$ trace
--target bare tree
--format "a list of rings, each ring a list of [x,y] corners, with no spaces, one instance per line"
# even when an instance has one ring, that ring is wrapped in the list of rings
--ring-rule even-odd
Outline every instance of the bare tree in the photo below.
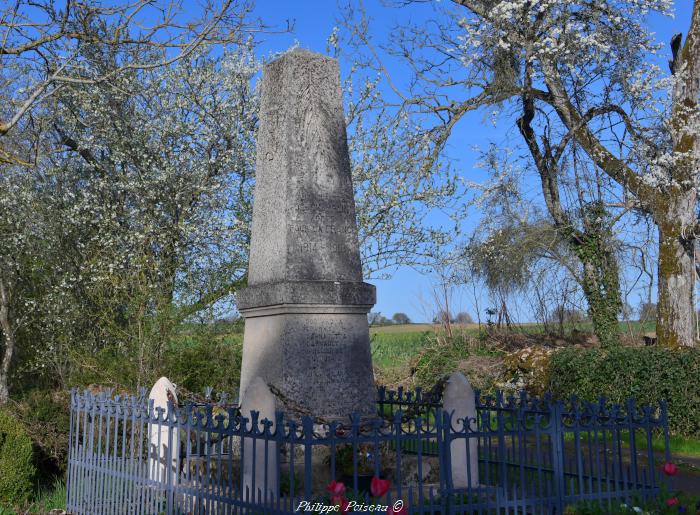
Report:
[[[0,279],[0,328],[4,337],[4,345],[5,349],[0,364],[0,405],[6,403],[9,398],[9,390],[8,379],[15,346],[14,339],[15,338],[14,329],[10,324],[10,316],[9,312],[10,308],[9,288],[7,288],[3,279]]]

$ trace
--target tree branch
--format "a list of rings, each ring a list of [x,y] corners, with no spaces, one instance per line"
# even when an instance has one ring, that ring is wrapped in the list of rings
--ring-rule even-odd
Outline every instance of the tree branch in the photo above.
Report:
[[[651,204],[656,191],[645,183],[640,176],[620,159],[614,156],[595,136],[586,122],[573,105],[557,71],[555,66],[551,61],[542,60],[544,79],[551,94],[551,104],[564,124],[594,163],[598,166],[614,180],[631,191],[647,209],[651,210]]]

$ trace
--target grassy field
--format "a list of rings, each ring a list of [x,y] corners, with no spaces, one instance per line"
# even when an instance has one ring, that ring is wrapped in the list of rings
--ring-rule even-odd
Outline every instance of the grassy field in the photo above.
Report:
[[[370,334],[397,333],[414,333],[435,332],[441,329],[441,324],[421,323],[409,324],[377,326],[370,327]],[[621,321],[619,325],[620,334],[640,334],[655,332],[655,322]],[[544,325],[536,323],[519,323],[512,326],[511,330],[518,332],[526,332],[532,334],[540,334],[544,332]],[[581,323],[566,325],[564,330],[567,332],[574,330],[592,332],[592,324],[589,322],[581,322]],[[465,331],[470,333],[477,334],[479,330],[479,325],[475,323],[471,324],[452,324],[453,330],[460,331]],[[559,327],[552,323],[551,329],[555,331]],[[486,324],[482,324],[481,327],[486,329]]]
[[[390,333],[394,334],[399,333],[417,333],[421,334],[427,332],[434,332],[440,329],[440,324],[419,323],[414,324],[389,325],[381,326],[374,326],[370,327],[370,334],[383,334]],[[467,324],[458,326],[461,327],[478,331],[478,324]]]
[[[441,332],[440,324],[419,323],[414,324],[375,326],[370,328],[371,344],[374,366],[380,380],[390,385],[405,383],[411,372],[411,364],[425,347]],[[655,323],[626,322],[620,322],[621,336],[629,341],[640,341],[643,334],[653,332],[655,328]],[[480,332],[479,324],[454,324],[452,328],[453,334],[460,336],[464,340],[476,340]],[[544,334],[544,326],[537,324],[522,324],[512,327],[515,333],[533,335]],[[568,333],[574,331],[589,332],[592,328],[586,322],[565,328]],[[485,330],[483,323],[480,330]]]
[[[409,360],[419,352],[425,344],[426,340],[432,333],[428,331],[422,332],[378,332],[371,334],[371,343],[374,365],[380,368],[392,367]]]
[[[370,328],[373,361],[378,378],[384,384],[403,384],[410,385],[410,378],[413,364],[425,346],[430,344],[430,340],[434,338],[440,326],[430,324],[409,324],[374,327]],[[678,436],[671,436],[671,447],[674,454],[693,458],[700,458],[700,440]],[[621,322],[620,327],[622,333],[626,332],[638,335],[649,332],[653,332],[655,328],[653,323]],[[463,326],[455,326],[455,330],[465,335],[478,336],[478,326],[474,324]],[[653,443],[655,450],[663,450],[664,446],[663,438],[655,437]],[[528,326],[528,332],[536,331],[542,327]]]

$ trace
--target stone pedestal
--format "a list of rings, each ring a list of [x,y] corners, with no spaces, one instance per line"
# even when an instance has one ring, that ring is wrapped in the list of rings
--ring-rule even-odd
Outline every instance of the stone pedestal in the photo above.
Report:
[[[240,392],[245,392],[253,377],[260,376],[278,397],[280,408],[288,410],[291,402],[302,412],[327,419],[348,417],[353,411],[367,416],[375,413],[375,392],[366,315],[375,302],[375,288],[362,281],[351,174],[342,104],[338,63],[333,59],[303,50],[295,50],[265,67],[263,75],[248,286],[237,294],[238,309],[246,320]]]

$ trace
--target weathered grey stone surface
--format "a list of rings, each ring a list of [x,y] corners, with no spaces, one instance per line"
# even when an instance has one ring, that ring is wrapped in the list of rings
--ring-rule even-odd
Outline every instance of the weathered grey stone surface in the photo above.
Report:
[[[463,421],[468,419],[469,427],[472,431],[476,431],[476,404],[475,393],[466,377],[461,372],[454,372],[449,376],[443,396],[443,409],[447,412],[452,414],[452,426],[455,431],[462,432],[464,428]],[[450,451],[452,475],[454,486],[460,488],[465,488],[469,486],[475,487],[479,486],[478,455],[478,437],[469,438],[455,438],[451,443]],[[467,454],[467,439],[470,451]]]
[[[298,414],[308,414],[327,419],[341,419],[354,412],[370,415],[374,413],[375,392],[367,330],[366,313],[321,314],[317,313],[281,313],[273,315],[247,318],[244,338],[244,352],[241,385],[247,385],[252,369],[267,380],[283,395],[278,406],[287,412],[294,411]]]
[[[350,165],[343,113],[338,63],[328,57],[297,49],[265,67],[261,87],[262,93],[248,287],[237,293],[237,306],[246,320],[240,392],[244,391],[253,377],[262,377],[284,401],[296,403],[301,411],[323,418],[341,418],[355,412],[367,415],[375,413],[375,393],[366,315],[375,301],[375,287],[362,282]],[[280,408],[288,409],[290,405],[277,403]]]
[[[168,482],[173,483],[177,480],[180,438],[178,433],[167,425],[149,424],[149,432],[150,440],[148,469],[149,473],[149,479],[164,483]],[[176,386],[166,377],[160,377],[149,392],[149,400],[152,400],[154,409],[163,408],[164,414],[168,414],[168,400],[177,408]]]
[[[277,454],[275,450],[276,444],[274,440],[265,440],[243,437],[243,493],[244,499],[248,494],[251,499],[259,496],[264,499],[266,495],[274,500],[274,494],[277,490]],[[248,428],[252,428],[252,411],[258,411],[258,431],[264,431],[262,421],[266,419],[275,421],[276,400],[264,380],[259,377],[254,377],[250,382],[243,396],[240,410],[242,416],[249,419]],[[265,445],[266,441],[269,447],[266,454]],[[275,431],[274,423],[269,430]],[[265,458],[267,453],[267,463]]]
[[[251,285],[237,293],[237,298],[239,309],[243,306],[253,306],[258,307],[285,304],[321,304],[344,305],[356,305],[365,308],[373,305],[376,301],[375,287],[369,283],[359,282],[301,281],[285,281],[285,282]]]
[[[260,126],[257,145],[255,204],[253,208],[253,237],[250,254],[249,285],[286,281],[320,281],[361,282],[362,278],[358,249],[354,202],[337,60],[297,48],[265,67],[261,88]]]

